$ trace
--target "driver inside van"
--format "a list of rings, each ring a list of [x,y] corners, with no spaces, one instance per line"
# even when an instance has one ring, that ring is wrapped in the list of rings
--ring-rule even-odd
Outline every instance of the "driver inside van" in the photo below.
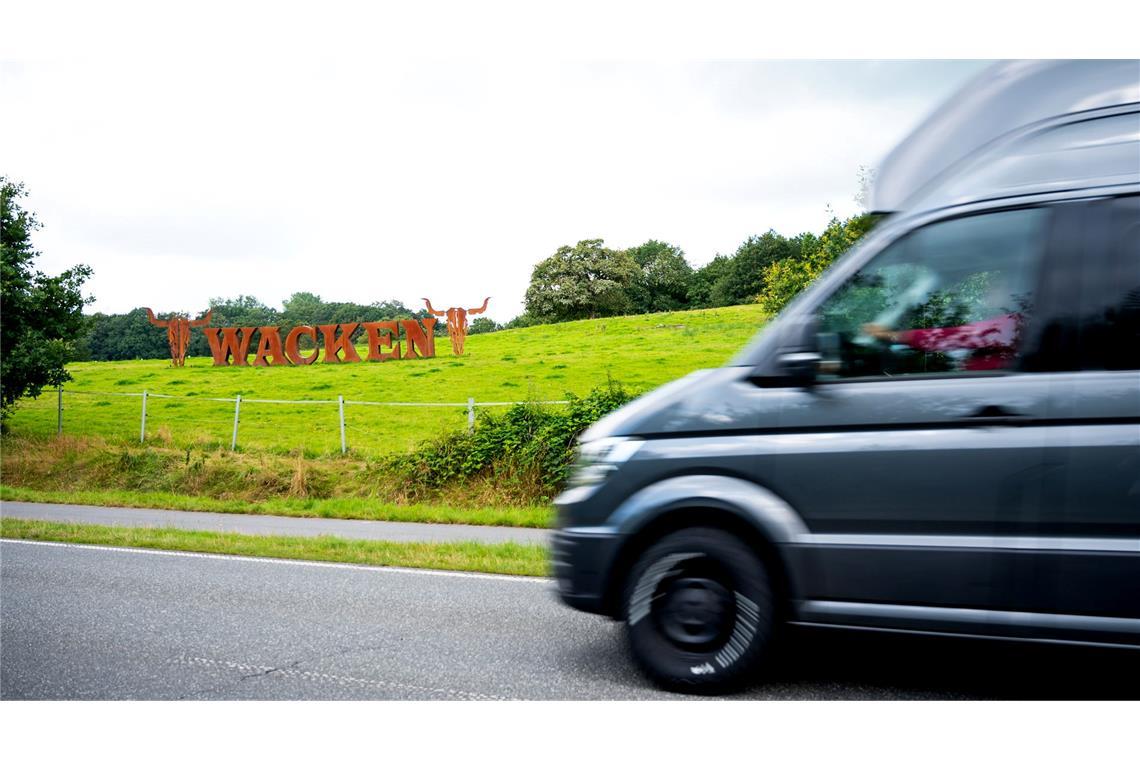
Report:
[[[1022,315],[1014,313],[958,326],[902,330],[892,330],[876,323],[865,324],[862,329],[874,338],[929,353],[969,349],[970,354],[963,364],[963,369],[969,371],[992,370],[1008,368],[1014,359],[1016,338]]]
[[[1016,347],[1023,317],[1019,311],[1010,312],[1009,307],[1015,299],[1010,295],[1007,278],[998,272],[991,272],[989,285],[978,310],[995,316],[956,325],[922,327],[913,329],[893,329],[883,324],[873,322],[862,325],[862,331],[875,339],[926,353],[968,352],[962,361],[961,369],[967,371],[1001,370],[1011,366],[1016,355]]]

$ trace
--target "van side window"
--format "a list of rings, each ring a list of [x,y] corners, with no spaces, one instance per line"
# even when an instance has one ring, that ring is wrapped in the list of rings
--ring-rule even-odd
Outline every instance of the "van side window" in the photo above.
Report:
[[[822,379],[875,378],[1015,369],[1018,363],[1022,331],[1032,309],[1035,284],[1050,213],[1046,208],[1029,208],[958,218],[923,227],[885,249],[826,300],[818,313]]]
[[[1043,278],[1042,304],[1047,297],[1049,305],[1039,323],[1040,338],[1033,341],[1040,348],[1027,359],[1026,368],[1031,371],[1140,370],[1140,197],[1130,196],[1117,199],[1070,205],[1063,210],[1051,238],[1050,269]]]
[[[1111,236],[1102,250],[1090,251],[1092,260],[1086,262],[1087,279],[1082,290],[1081,368],[1089,370],[1140,370],[1140,197],[1129,197],[1112,202]]]

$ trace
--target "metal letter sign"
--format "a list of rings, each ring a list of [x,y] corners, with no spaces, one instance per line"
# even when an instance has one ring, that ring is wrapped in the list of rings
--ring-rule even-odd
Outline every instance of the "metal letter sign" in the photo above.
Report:
[[[203,327],[215,366],[248,366],[251,348],[255,351],[253,366],[310,365],[322,358],[324,363],[383,361],[394,359],[431,358],[435,356],[434,330],[437,320],[430,317],[421,321],[409,319],[363,323],[347,323],[313,326],[302,325],[292,328],[283,341],[278,326],[207,328],[212,314],[208,311],[202,319],[190,321],[185,315],[175,314],[168,320],[159,322],[148,307],[148,318],[153,325],[167,328],[173,366],[184,366],[191,327]],[[368,353],[364,358],[357,351],[352,337],[359,328],[367,339]],[[304,347],[299,343],[304,336],[312,347]],[[457,353],[462,353],[462,339],[460,339]],[[462,319],[464,335],[467,323]],[[483,309],[470,311],[481,314]],[[457,346],[452,336],[453,349]]]

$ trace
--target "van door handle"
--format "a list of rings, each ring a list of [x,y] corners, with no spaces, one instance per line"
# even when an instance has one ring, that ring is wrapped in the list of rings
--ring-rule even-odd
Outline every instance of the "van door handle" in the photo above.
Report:
[[[1003,406],[997,405],[987,405],[978,409],[972,413],[963,417],[965,419],[978,420],[1009,421],[1027,418],[1028,415],[1011,410]]]

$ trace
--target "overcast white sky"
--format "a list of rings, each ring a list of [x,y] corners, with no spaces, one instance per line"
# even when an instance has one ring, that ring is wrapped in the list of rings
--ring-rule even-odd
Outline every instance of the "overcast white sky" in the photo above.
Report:
[[[93,266],[91,311],[123,312],[136,307],[199,312],[211,297],[248,294],[277,307],[292,291],[309,290],[328,300],[361,302],[400,299],[414,308],[425,295],[438,307],[475,304],[492,295],[488,316],[502,321],[519,313],[532,266],[560,246],[593,237],[620,248],[655,238],[679,245],[695,267],[770,228],[789,235],[823,228],[830,206],[840,217],[856,212],[857,169],[874,165],[916,122],[986,64],[978,62],[824,62],[622,63],[355,61],[232,63],[180,59],[0,63],[5,118],[0,119],[0,172],[25,183],[43,228],[36,236],[40,269],[53,273],[80,261]]]

